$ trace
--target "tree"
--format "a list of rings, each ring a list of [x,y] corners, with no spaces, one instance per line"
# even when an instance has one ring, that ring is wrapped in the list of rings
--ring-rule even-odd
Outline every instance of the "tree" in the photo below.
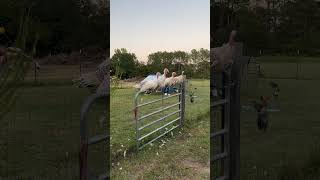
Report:
[[[111,59],[111,70],[116,73],[122,78],[127,78],[135,76],[137,73],[137,68],[138,62],[135,54],[133,53],[129,53],[126,49],[122,48],[123,49],[116,49],[114,54]]]

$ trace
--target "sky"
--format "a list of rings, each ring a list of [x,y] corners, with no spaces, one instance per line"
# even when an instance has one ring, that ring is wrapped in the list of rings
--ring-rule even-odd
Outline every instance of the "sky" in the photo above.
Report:
[[[192,49],[197,49],[204,48],[209,49],[210,45],[210,0],[110,0],[110,35],[111,57],[114,53],[114,50],[118,48],[125,48],[131,53],[135,53],[139,61],[147,61],[147,56],[153,52],[162,51],[171,51],[180,50],[189,52]]]

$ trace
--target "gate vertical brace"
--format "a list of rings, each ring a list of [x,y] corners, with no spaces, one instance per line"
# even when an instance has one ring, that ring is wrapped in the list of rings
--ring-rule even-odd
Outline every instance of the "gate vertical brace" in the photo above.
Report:
[[[139,122],[138,113],[138,97],[140,93],[137,93],[135,97],[135,102],[134,113],[134,117],[136,125],[136,140],[137,150],[139,150],[140,141],[139,140],[140,135],[139,131],[140,133],[139,128],[139,124],[138,120]]]
[[[183,82],[181,86],[181,93],[180,97],[181,95],[181,101],[180,99],[181,105],[180,103],[179,107],[181,111],[180,113],[182,114],[180,116],[181,120],[180,118],[181,124],[179,125],[183,126],[184,125],[185,109],[185,82]]]

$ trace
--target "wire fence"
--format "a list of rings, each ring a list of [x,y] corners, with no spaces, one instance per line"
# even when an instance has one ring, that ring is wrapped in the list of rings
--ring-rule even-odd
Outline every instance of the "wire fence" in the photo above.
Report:
[[[78,178],[79,174],[79,148],[80,108],[84,100],[89,94],[88,89],[81,89],[71,85],[67,84],[60,86],[35,86],[25,87],[19,90],[19,96],[14,106],[1,122],[0,130],[2,139],[1,146],[0,177],[7,177],[10,179],[23,179],[29,177],[32,179],[64,179],[68,177]],[[88,155],[90,171],[94,174],[98,174],[104,171],[106,156],[107,150],[105,146],[98,144],[89,149]],[[101,102],[94,105],[93,109],[89,114],[89,130],[90,136],[105,131],[103,124],[107,120],[103,118],[104,112],[106,108],[106,104]],[[59,76],[68,80],[70,77]]]
[[[32,82],[41,83],[61,83],[72,82],[72,79],[78,78],[82,75],[87,73],[96,71],[96,69],[98,65],[97,63],[81,63],[83,64],[71,65],[44,65],[38,66],[35,64],[32,65],[27,73],[25,77],[25,82],[28,83],[34,83]]]

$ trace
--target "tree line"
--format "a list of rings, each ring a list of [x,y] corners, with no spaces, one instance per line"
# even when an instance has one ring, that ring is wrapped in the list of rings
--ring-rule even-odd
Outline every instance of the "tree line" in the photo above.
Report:
[[[310,56],[320,55],[319,46],[320,48],[320,3],[314,0],[264,0],[260,1],[238,0],[224,0],[211,4],[211,16],[212,42],[211,46],[217,46],[225,42],[228,37],[228,33],[233,29],[238,29],[240,40],[244,42],[249,54],[278,54],[295,55],[302,54]]]
[[[134,53],[127,52],[129,51],[121,47],[121,49],[116,49],[113,56],[111,58],[111,75],[116,76],[122,79],[137,77],[144,77],[157,72],[162,72],[164,68],[168,68],[172,72],[177,72],[179,75],[183,70],[188,77],[197,78],[209,78],[210,68],[209,70],[210,62],[210,53],[208,49],[204,49],[202,48],[198,50],[194,49],[193,48],[190,52],[180,51],[166,52],[168,51],[160,51],[149,54],[147,62],[139,61]]]
[[[95,46],[99,48],[107,48],[109,35],[107,16],[109,12],[109,0],[97,0],[93,1],[89,0],[11,0],[0,0],[0,26],[1,30],[0,35],[0,44],[7,46],[15,46],[20,48],[27,52],[34,51],[35,56],[45,56],[49,54],[70,53],[71,51],[78,50],[82,48]]]

